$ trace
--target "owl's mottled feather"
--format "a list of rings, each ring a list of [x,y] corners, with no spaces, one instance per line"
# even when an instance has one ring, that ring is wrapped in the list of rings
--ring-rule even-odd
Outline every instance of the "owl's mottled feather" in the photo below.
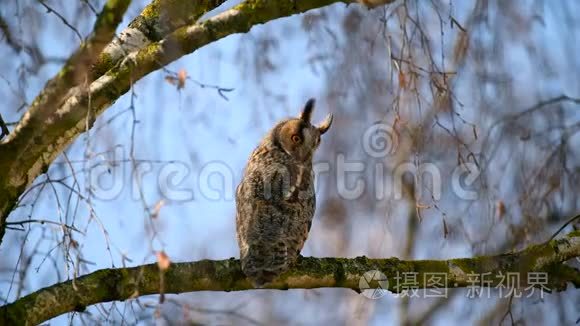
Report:
[[[332,123],[332,114],[320,126],[313,126],[310,121],[314,104],[314,100],[309,100],[298,118],[288,119],[280,122],[266,135],[251,155],[244,172],[242,180],[236,191],[236,228],[243,273],[259,287],[274,280],[279,275],[289,269],[296,261],[308,236],[315,210],[314,175],[312,168],[312,157],[320,142],[320,136],[326,132]]]

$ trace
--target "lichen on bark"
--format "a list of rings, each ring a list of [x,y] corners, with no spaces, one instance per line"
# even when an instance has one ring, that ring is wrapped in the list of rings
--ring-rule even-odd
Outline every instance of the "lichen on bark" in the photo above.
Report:
[[[425,276],[434,273],[444,274],[447,288],[465,287],[469,285],[468,274],[475,274],[519,272],[546,272],[549,280],[546,286],[554,290],[564,290],[567,283],[572,283],[575,287],[580,287],[580,271],[562,263],[580,255],[580,232],[576,231],[567,235],[564,240],[558,239],[537,245],[533,245],[521,251],[499,255],[446,260],[427,260],[407,261],[394,258],[373,259],[365,257],[347,258],[325,258],[301,257],[295,266],[265,288],[279,290],[321,288],[329,287],[351,289],[360,293],[359,282],[365,273],[374,270],[382,272],[389,280],[393,280],[405,273],[416,274],[416,288],[434,288],[434,284],[426,283]],[[156,263],[137,267],[100,270],[78,278],[72,281],[62,283],[37,291],[0,308],[0,324],[12,325],[21,323],[36,324],[64,313],[82,309],[92,304],[117,300],[123,301],[138,296],[159,293],[160,274]],[[254,289],[241,271],[239,260],[231,258],[224,260],[205,260],[194,262],[172,264],[165,274],[165,293],[180,293],[196,291],[238,291]],[[389,282],[388,289],[393,292],[405,290],[393,282]],[[375,279],[368,284],[372,288],[379,285]],[[491,278],[490,286],[498,285],[498,281]],[[529,261],[540,261],[544,263],[530,265]]]

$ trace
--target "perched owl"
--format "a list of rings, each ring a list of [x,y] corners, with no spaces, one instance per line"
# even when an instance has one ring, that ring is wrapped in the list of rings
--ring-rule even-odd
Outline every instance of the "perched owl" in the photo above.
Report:
[[[312,168],[312,157],[320,142],[321,135],[328,131],[333,120],[330,113],[318,127],[310,123],[315,100],[309,99],[299,117],[280,121],[274,128],[270,130],[250,156],[241,181],[236,190],[236,229],[243,271],[256,287],[261,287],[289,269],[297,259],[309,233],[315,209],[314,176]]]

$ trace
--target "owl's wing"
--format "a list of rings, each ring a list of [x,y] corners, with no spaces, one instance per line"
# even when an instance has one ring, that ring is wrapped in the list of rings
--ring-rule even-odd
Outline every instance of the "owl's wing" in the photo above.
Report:
[[[291,262],[286,239],[287,235],[283,234],[288,220],[282,210],[277,206],[268,201],[257,199],[253,201],[247,199],[239,202],[237,216],[237,226],[238,240],[240,247],[240,252],[241,266],[244,273],[253,282],[256,287],[260,287],[269,282],[288,269]]]

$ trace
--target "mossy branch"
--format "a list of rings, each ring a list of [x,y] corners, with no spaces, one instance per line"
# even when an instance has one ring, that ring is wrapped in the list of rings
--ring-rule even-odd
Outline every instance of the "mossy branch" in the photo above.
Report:
[[[254,25],[329,5],[339,0],[304,0],[286,1],[248,0],[231,9],[202,22],[191,22],[214,5],[219,5],[219,1],[208,2],[208,6],[194,6],[197,11],[179,17],[192,24],[177,28],[160,40],[133,51],[111,69],[88,85],[79,84],[77,77],[86,75],[81,68],[93,63],[96,57],[106,45],[103,41],[114,37],[114,27],[121,19],[130,1],[126,0],[109,0],[95,24],[96,34],[80,47],[65,65],[59,74],[52,79],[23,116],[11,134],[0,141],[0,157],[7,159],[0,161],[0,244],[6,227],[5,221],[21,195],[39,175],[45,172],[54,159],[66,149],[76,137],[91,127],[96,117],[130,89],[131,85],[146,75],[173,61],[210,43],[232,34],[246,32]],[[185,1],[163,0],[152,4],[162,4],[157,14],[179,12],[178,8],[183,8]],[[158,22],[162,18],[156,18],[152,5],[145,12],[152,22]],[[101,63],[98,58],[95,66],[100,67]]]
[[[92,68],[91,73],[91,81],[97,79],[113,67],[130,53],[139,50],[152,43],[160,41],[172,32],[181,27],[193,24],[203,15],[221,5],[226,0],[182,1],[184,0],[154,0],[148,5],[147,5],[139,15],[133,19],[126,29],[121,32],[116,39],[107,46],[99,56]]]
[[[385,274],[388,280],[392,280],[404,273],[416,273],[416,288],[455,288],[475,285],[469,275],[508,273],[546,272],[548,277],[547,288],[554,290],[563,290],[569,282],[580,288],[580,272],[562,263],[580,256],[580,231],[575,231],[560,239],[537,245],[533,245],[521,251],[499,255],[457,259],[404,261],[396,258],[380,259],[371,259],[364,257],[350,258],[301,258],[295,267],[265,288],[283,290],[290,289],[343,288],[360,291],[359,283],[365,272],[377,270]],[[122,301],[140,296],[160,293],[160,272],[156,263],[137,267],[100,270],[74,280],[54,285],[37,291],[0,308],[0,325],[37,324],[67,312],[84,310],[87,306],[107,301]],[[181,293],[197,291],[236,291],[254,289],[240,269],[239,260],[233,258],[225,260],[173,263],[164,275],[164,293]],[[432,273],[446,274],[446,286],[428,283],[426,276]],[[399,292],[398,284],[392,281],[387,284],[390,291]],[[488,286],[497,286],[500,281],[492,277]],[[526,278],[522,277],[520,287],[528,286]],[[374,280],[369,287],[378,287]]]

